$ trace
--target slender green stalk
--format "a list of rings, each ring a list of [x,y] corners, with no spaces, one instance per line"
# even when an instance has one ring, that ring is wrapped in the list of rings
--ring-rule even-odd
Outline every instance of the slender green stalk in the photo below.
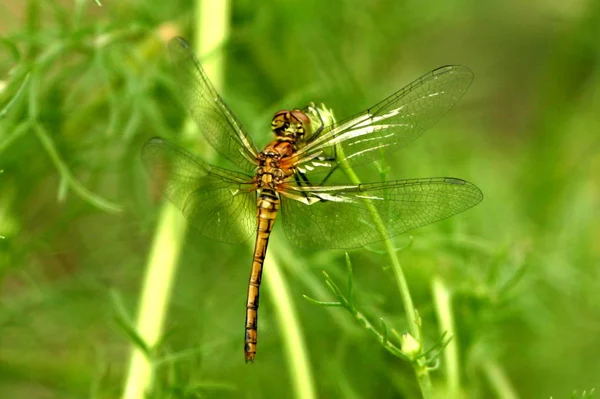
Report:
[[[482,364],[483,371],[489,382],[491,387],[496,393],[498,398],[505,399],[518,399],[518,396],[508,377],[506,375],[503,369],[494,361],[490,359],[486,359]]]
[[[278,248],[282,245],[279,239],[274,239],[271,244],[270,253],[265,260],[266,271],[264,281],[271,294],[276,313],[278,323],[284,345],[288,365],[296,398],[303,399],[312,399],[317,397],[310,363],[300,321],[284,274],[276,259],[279,253]]]
[[[386,238],[385,246],[392,263],[392,269],[396,280],[407,317],[408,326],[411,334],[419,344],[422,350],[424,345],[421,334],[420,325],[420,320],[411,297],[407,281],[396,252],[390,240]],[[414,368],[417,379],[424,399],[428,399],[433,397],[433,393],[431,381],[425,358],[419,358],[417,361],[412,363]]]
[[[224,57],[218,55],[229,35],[230,29],[229,23],[230,7],[230,0],[220,1],[198,0],[194,19],[197,23],[194,32],[195,32],[194,43],[196,43],[196,53],[201,57],[208,55],[216,55],[206,59],[202,59],[202,66],[210,80],[217,89],[223,87],[223,71]]]
[[[165,203],[162,209],[158,225],[155,234],[145,274],[136,325],[136,331],[147,347],[153,348],[161,337],[165,317],[177,268],[178,260],[185,233],[185,222],[179,210],[169,203]],[[140,399],[146,397],[147,391],[152,384],[154,371],[152,360],[144,352],[142,348],[134,347],[129,367],[123,399]]]
[[[395,248],[390,240],[386,238],[384,242],[387,254],[390,258],[392,265],[392,269],[406,313],[408,326],[410,333],[414,339],[420,346],[418,354],[422,352],[423,344],[420,326],[420,320],[411,297],[407,281],[402,268]],[[412,362],[414,370],[424,399],[428,399],[433,397],[431,381],[425,357],[421,357]],[[370,201],[364,200],[367,206],[374,222],[382,237],[387,237],[386,230],[379,214],[376,209]],[[345,173],[352,182],[357,185],[361,183],[358,177],[345,161],[341,147],[339,145],[337,149]]]
[[[447,390],[451,398],[456,398],[460,397],[460,378],[459,355],[457,338],[455,333],[454,320],[451,303],[451,295],[445,283],[440,276],[435,276],[432,282],[432,288],[435,306],[440,326],[440,331],[445,333],[452,338],[448,344],[444,353],[444,363],[446,372],[447,386]]]
[[[121,211],[121,207],[93,193],[80,183],[71,173],[69,169],[59,154],[49,134],[39,123],[35,123],[34,128],[37,136],[55,166],[59,172],[64,190],[68,187],[72,189],[74,193],[98,208],[109,213],[117,213]]]
[[[177,270],[179,255],[183,243],[186,226],[179,211],[169,203],[165,202],[156,231],[146,269],[146,273],[139,307],[136,327],[138,334],[148,347],[153,348],[160,338],[163,328],[163,323],[167,306],[170,300],[172,284]],[[205,19],[210,19],[210,23],[203,23],[197,27],[196,32],[203,39],[195,41],[196,45],[201,47],[196,52],[201,55],[219,48],[220,44],[226,40],[224,36],[228,31],[229,7],[222,4],[229,2],[216,2],[204,1],[198,3],[196,8]],[[151,386],[154,372],[151,359],[144,355],[141,349],[134,347],[129,367],[123,398],[128,399],[140,399],[146,397],[148,390]],[[205,70],[218,91],[222,83],[222,68],[218,61],[212,61],[217,64]],[[220,3],[221,7],[215,7],[216,3]],[[188,119],[187,127],[191,124]],[[206,50],[203,46],[209,46]]]
[[[11,108],[17,101],[24,92],[26,90],[24,90],[28,83],[29,81],[30,75],[29,73],[25,75],[25,76],[18,88],[16,93],[0,111],[0,119],[2,119],[8,112]],[[4,86],[0,91],[5,90]]]
[[[63,192],[63,196],[59,195],[59,199],[63,199],[67,188],[71,188],[74,193],[94,206],[104,211],[111,213],[117,213],[121,211],[121,207],[93,193],[84,186],[74,177],[66,164],[60,155],[50,135],[39,121],[39,103],[38,105],[40,79],[38,73],[32,73],[30,83],[28,89],[28,113],[29,121],[21,126],[31,126],[34,130],[40,142],[58,171],[61,179],[60,183],[62,188],[59,192]],[[13,134],[12,138],[18,137],[24,131],[17,129]],[[7,142],[4,142],[1,145],[3,149]]]
[[[348,271],[348,284],[347,293],[344,294],[335,281],[330,277],[328,273],[324,271],[325,283],[338,300],[336,301],[322,301],[311,298],[305,295],[303,297],[307,300],[319,306],[328,307],[342,307],[348,310],[359,324],[367,331],[373,335],[381,344],[388,351],[395,356],[410,362],[413,359],[399,347],[390,340],[388,334],[388,328],[383,319],[384,318],[380,318],[380,326],[381,332],[354,306],[353,293],[353,273],[348,254],[346,254],[346,260]],[[394,328],[391,333],[401,342],[402,338]]]

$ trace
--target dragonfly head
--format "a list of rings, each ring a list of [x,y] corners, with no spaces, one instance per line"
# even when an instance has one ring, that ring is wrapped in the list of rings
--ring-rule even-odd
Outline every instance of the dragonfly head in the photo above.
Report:
[[[271,123],[271,129],[276,136],[280,138],[286,138],[295,141],[302,140],[307,133],[309,133],[310,125],[310,118],[302,111],[298,109],[291,110],[293,111],[283,110],[275,113]]]

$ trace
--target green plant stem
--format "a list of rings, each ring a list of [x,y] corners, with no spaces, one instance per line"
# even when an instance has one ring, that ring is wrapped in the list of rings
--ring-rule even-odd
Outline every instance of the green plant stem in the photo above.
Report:
[[[420,345],[422,350],[424,343],[422,338],[419,319],[411,297],[407,281],[395,249],[390,240],[386,238],[385,243],[386,250],[392,263],[392,268],[404,307],[406,313],[409,330],[411,334]],[[430,375],[424,358],[419,358],[417,361],[412,363],[415,373],[418,382],[424,399],[428,399],[433,397],[433,392]]]
[[[37,121],[34,125],[35,132],[42,145],[60,174],[61,180],[61,184],[64,184],[72,189],[75,194],[102,210],[111,213],[118,213],[121,211],[121,207],[95,194],[82,185],[78,180],[74,178],[69,169],[60,156],[49,134]]]
[[[266,288],[270,291],[273,304],[275,308],[278,323],[284,345],[288,365],[296,398],[303,399],[312,399],[317,397],[310,362],[301,324],[284,274],[276,259],[279,253],[278,248],[282,245],[278,239],[272,240],[270,253],[265,260],[265,278]]]
[[[352,270],[349,266],[349,274],[348,293],[346,297],[342,291],[329,275],[328,273],[324,271],[325,281],[330,290],[331,290],[339,301],[320,301],[304,295],[305,299],[319,306],[330,307],[342,307],[349,311],[358,323],[366,330],[372,334],[382,345],[388,351],[395,356],[410,362],[412,359],[398,347],[388,338],[387,327],[383,319],[380,319],[380,327],[384,333],[382,333],[360,312],[356,308],[353,303],[352,283]],[[394,329],[392,332],[400,340],[401,338]],[[346,262],[350,265],[349,261]]]
[[[168,202],[162,208],[147,265],[142,290],[136,325],[137,333],[148,348],[153,348],[160,341],[174,278],[177,270],[178,260],[186,229],[185,221],[179,210]],[[146,397],[147,391],[152,383],[154,373],[152,359],[147,357],[142,348],[134,347],[131,358],[123,396],[122,399],[140,399]]]
[[[510,382],[503,369],[493,360],[487,359],[482,364],[482,368],[487,378],[492,390],[496,392],[498,398],[503,399],[518,399],[518,396],[514,388]]]
[[[406,314],[408,326],[411,335],[420,344],[421,352],[424,345],[423,344],[420,326],[420,320],[414,306],[406,278],[402,268],[395,248],[390,240],[386,238],[384,242],[387,254],[390,258],[392,264],[392,268]],[[425,358],[422,357],[412,362],[416,377],[420,387],[423,398],[428,399],[433,397],[433,393],[431,381]],[[376,225],[382,237],[387,237],[386,231],[380,216],[374,206],[367,199],[365,202]],[[345,173],[352,182],[357,185],[361,184],[358,177],[346,162],[342,161],[341,163]],[[338,146],[339,159],[344,159],[341,147]]]
[[[23,94],[24,90],[27,85],[29,81],[30,75],[28,72],[23,79],[17,90],[17,91],[8,102],[0,111],[0,119],[2,119],[8,112],[21,96]]]
[[[432,290],[435,304],[435,308],[437,313],[441,332],[446,332],[451,338],[444,352],[444,363],[446,372],[447,386],[447,391],[451,398],[456,398],[460,397],[460,373],[458,344],[455,332],[454,324],[454,320],[451,303],[451,294],[441,276],[435,276],[432,282]]]
[[[196,43],[196,52],[202,61],[202,67],[211,80],[215,88],[223,87],[223,76],[224,57],[219,55],[224,44],[229,35],[230,29],[229,21],[230,9],[230,0],[213,1],[206,0],[199,1],[196,8],[195,19],[197,22],[195,29],[194,43]],[[203,58],[208,55],[212,55],[206,59]]]
[[[411,297],[407,281],[395,250],[390,240],[386,238],[385,246],[392,263],[392,269],[396,280],[407,317],[407,321],[410,333],[420,345],[422,350],[424,343],[422,339],[420,327],[420,319],[419,319]],[[417,361],[412,363],[414,368],[415,373],[424,399],[428,399],[433,397],[433,392],[430,375],[424,358],[419,358]]]
[[[71,188],[74,193],[94,206],[104,211],[111,213],[117,213],[121,211],[121,207],[95,194],[82,185],[72,174],[68,167],[60,155],[50,135],[39,121],[39,106],[38,102],[39,94],[39,85],[40,79],[38,73],[31,73],[28,89],[28,121],[23,124],[12,133],[8,140],[0,142],[0,149],[5,149],[15,139],[23,133],[25,129],[31,127],[59,173],[61,180],[60,184],[62,188],[58,191],[64,193],[67,187]],[[63,200],[64,196],[59,195],[59,200]]]

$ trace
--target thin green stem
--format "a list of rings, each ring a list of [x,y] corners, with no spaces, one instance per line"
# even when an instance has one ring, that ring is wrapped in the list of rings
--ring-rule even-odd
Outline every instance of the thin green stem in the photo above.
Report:
[[[44,149],[57,169],[61,179],[60,183],[63,187],[59,191],[64,193],[67,187],[71,188],[75,194],[102,210],[111,213],[117,213],[121,211],[121,207],[93,193],[84,186],[74,177],[66,164],[60,155],[50,135],[39,121],[39,78],[38,74],[31,72],[30,78],[27,95],[28,95],[28,121],[23,124],[12,133],[7,140],[0,142],[0,150],[3,150],[30,127],[33,129]],[[60,195],[58,199],[63,199]]]
[[[309,359],[307,347],[302,332],[302,326],[293,301],[285,276],[276,260],[280,241],[276,239],[271,244],[271,250],[265,261],[266,270],[264,279],[267,287],[271,293],[272,302],[275,307],[280,332],[283,340],[289,369],[296,398],[303,399],[312,399],[317,397],[314,380]]]
[[[49,134],[39,123],[35,123],[34,127],[36,134],[58,171],[63,182],[69,186],[73,191],[76,194],[98,208],[107,212],[113,213],[117,213],[121,211],[121,207],[97,195],[90,191],[77,180],[73,177],[69,169],[60,156]]]
[[[11,145],[21,137],[30,131],[33,127],[33,123],[29,121],[25,121],[25,122],[21,124],[12,130],[7,133],[4,137],[0,138],[0,154],[7,150]]]
[[[509,379],[502,368],[494,361],[488,359],[483,362],[482,366],[484,373],[487,378],[492,390],[496,392],[498,398],[503,399],[518,399],[518,396]]]
[[[454,319],[452,309],[452,303],[451,294],[441,276],[435,276],[432,282],[432,289],[435,305],[435,307],[439,322],[441,331],[449,335],[451,338],[444,352],[444,363],[446,372],[447,386],[447,391],[451,398],[456,398],[460,397],[460,375],[458,343],[454,329]]]
[[[368,200],[364,201],[380,234],[384,239],[385,248],[392,264],[392,268],[406,314],[408,326],[411,335],[420,345],[422,352],[423,344],[420,326],[420,321],[411,296],[407,281],[395,249],[391,241],[387,237],[387,233],[382,220],[374,205]],[[431,381],[425,358],[422,357],[412,362],[414,370],[424,399],[432,398],[433,394]],[[352,182],[357,185],[361,184],[360,180],[344,159],[342,148],[338,146],[339,159],[345,173]]]
[[[27,85],[29,81],[30,75],[31,74],[27,73],[18,88],[16,93],[9,101],[0,111],[0,119],[2,119],[8,112],[11,108],[17,101],[23,93],[25,88]]]
[[[348,273],[348,292],[346,296],[328,273],[324,271],[325,283],[339,301],[329,302],[319,301],[304,295],[304,298],[313,303],[320,306],[337,307],[342,307],[348,310],[358,323],[367,331],[374,335],[384,348],[392,354],[409,362],[413,360],[388,338],[388,328],[383,319],[380,319],[382,333],[360,312],[356,308],[353,303],[353,273],[350,260],[346,254]],[[402,339],[396,331],[392,329],[392,333],[400,342]]]
[[[160,340],[175,274],[177,270],[178,260],[185,233],[185,221],[177,208],[166,202],[162,209],[148,261],[142,289],[136,325],[136,332],[143,341],[146,347],[153,348]],[[123,399],[140,399],[146,397],[147,391],[152,384],[154,369],[152,361],[139,346],[134,346],[128,372]]]
[[[395,249],[391,241],[388,238],[385,242],[386,250],[392,263],[392,268],[401,297],[406,312],[408,327],[411,334],[416,341],[422,343],[422,339],[420,325],[420,321],[410,294],[408,284]]]

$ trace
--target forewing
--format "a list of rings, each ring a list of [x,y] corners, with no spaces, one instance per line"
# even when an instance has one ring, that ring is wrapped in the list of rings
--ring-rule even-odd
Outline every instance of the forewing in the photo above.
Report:
[[[159,138],[152,138],[143,146],[141,155],[144,164],[151,176],[157,175],[167,180],[163,195],[180,209],[193,227],[207,237],[224,242],[237,243],[245,241],[256,229],[256,192],[251,190],[250,177],[244,174],[216,167],[201,160],[187,151],[169,142]]]
[[[250,160],[255,160],[258,152],[250,137],[246,132],[241,123],[227,106],[213,87],[188,43],[183,38],[175,37],[168,44],[175,73],[185,98],[186,103],[193,118],[204,136],[214,149],[244,171],[251,172],[257,165]]]
[[[314,159],[309,155],[320,154],[331,156],[344,157],[350,166],[368,162],[379,159],[386,154],[392,153],[408,145],[445,115],[467,90],[473,80],[473,74],[467,67],[454,65],[441,67],[428,73],[374,106],[359,114],[328,127],[319,135],[309,139],[307,144],[297,152],[307,160]],[[332,147],[338,145],[338,153],[333,153]],[[313,167],[319,167],[318,163]]]
[[[442,177],[442,178],[414,179],[350,186],[288,187],[287,198],[282,198],[282,216],[284,228],[290,241],[301,247],[349,249],[364,246],[449,217],[464,211],[474,206],[482,200],[483,196],[481,192],[475,185],[459,179]]]

